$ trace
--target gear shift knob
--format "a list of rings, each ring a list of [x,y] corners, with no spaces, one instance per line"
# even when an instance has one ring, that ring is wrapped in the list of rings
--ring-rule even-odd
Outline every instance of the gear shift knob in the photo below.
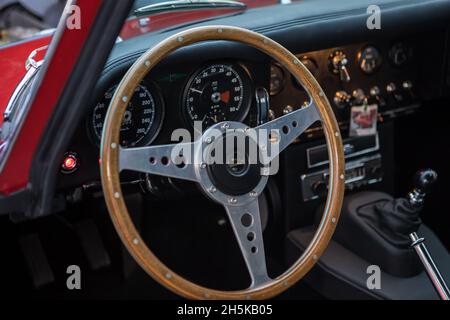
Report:
[[[414,188],[408,195],[409,202],[412,206],[417,207],[421,207],[423,204],[425,196],[430,192],[433,186],[437,180],[438,175],[434,170],[427,168],[429,169],[424,169],[417,172],[414,177]]]
[[[425,169],[417,172],[414,177],[414,186],[415,188],[418,192],[426,194],[430,192],[438,177],[437,173],[434,170],[430,169]]]

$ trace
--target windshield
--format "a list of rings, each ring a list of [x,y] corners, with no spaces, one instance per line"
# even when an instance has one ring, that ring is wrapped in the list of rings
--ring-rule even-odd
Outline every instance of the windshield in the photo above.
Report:
[[[292,0],[243,0],[239,1],[223,0],[219,1],[209,0],[135,0],[128,18],[123,27],[120,37],[123,40],[143,34],[186,23],[208,19],[218,16],[237,13],[254,8],[279,4],[287,4]],[[82,12],[77,12],[76,5],[68,6],[66,0],[0,0],[0,46],[25,39],[51,36],[58,24],[64,10],[68,10],[68,15],[72,17],[70,22],[75,28],[82,20]]]

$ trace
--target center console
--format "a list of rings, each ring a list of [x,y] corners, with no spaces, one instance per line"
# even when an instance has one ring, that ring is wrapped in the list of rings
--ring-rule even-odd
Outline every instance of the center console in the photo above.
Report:
[[[402,118],[421,110],[423,102],[439,97],[442,90],[442,71],[445,64],[443,52],[439,55],[429,50],[427,44],[445,44],[445,33],[437,32],[433,34],[416,34],[399,39],[395,38],[387,38],[299,53],[298,57],[315,77],[320,84],[328,98],[338,121],[343,138],[346,167],[345,179],[347,194],[358,191],[376,190],[395,195],[394,146],[396,119]],[[286,152],[283,158],[285,171],[281,180],[286,214],[286,231],[313,222],[313,213],[327,192],[328,168],[328,156],[321,126],[317,124],[306,131]],[[297,82],[281,65],[273,64],[271,68],[270,105],[269,115],[281,116],[308,104],[308,95]],[[376,134],[365,136],[350,136],[350,130],[352,109],[366,105],[378,105],[378,110]]]
[[[325,296],[331,298],[418,299],[439,299],[407,237],[400,247],[396,237],[386,236],[383,216],[390,216],[389,212],[381,214],[374,213],[373,203],[394,203],[396,191],[396,169],[395,148],[396,119],[403,118],[420,110],[424,102],[439,97],[443,88],[441,83],[444,60],[443,55],[428,51],[427,43],[445,43],[443,34],[437,33],[433,35],[418,35],[403,39],[391,39],[341,46],[299,54],[298,56],[322,86],[336,115],[342,132],[346,167],[345,176],[346,194],[340,221],[334,239],[316,267],[306,278],[306,282]],[[320,125],[309,129],[294,146],[285,151],[282,176],[282,201],[285,205],[286,259],[289,266],[300,255],[313,237],[328,189],[328,154]],[[378,107],[378,117],[376,134],[367,136],[349,136],[352,108],[375,103]],[[287,114],[306,102],[293,78],[284,79],[284,88],[271,98],[271,103],[277,114]],[[447,251],[433,232],[423,223],[418,229],[418,233],[424,236],[437,263],[446,266],[450,265],[450,258]],[[371,290],[367,287],[368,271],[373,264],[381,268],[382,290]],[[271,77],[277,79],[280,73],[274,66]],[[376,235],[372,238],[365,236],[376,230]],[[445,270],[444,277],[448,278],[450,274]],[[421,292],[413,291],[417,287],[421,288]]]

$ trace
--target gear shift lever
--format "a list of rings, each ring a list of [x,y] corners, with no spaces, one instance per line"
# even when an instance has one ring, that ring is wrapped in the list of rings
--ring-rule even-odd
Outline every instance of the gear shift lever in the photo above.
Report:
[[[424,201],[425,196],[430,192],[433,186],[437,180],[437,174],[434,170],[430,169],[425,169],[417,172],[414,177],[414,189],[408,194],[408,198],[410,205],[417,209],[421,209]]]
[[[450,300],[450,291],[433,260],[424,243],[425,239],[418,236],[416,232],[412,232],[409,236],[412,242],[411,245],[415,250],[427,273],[432,283],[442,300]],[[426,194],[430,192],[433,185],[437,179],[437,173],[431,169],[426,169],[417,172],[414,178],[414,188],[408,195],[408,201],[410,206],[415,209],[419,210],[422,208]]]

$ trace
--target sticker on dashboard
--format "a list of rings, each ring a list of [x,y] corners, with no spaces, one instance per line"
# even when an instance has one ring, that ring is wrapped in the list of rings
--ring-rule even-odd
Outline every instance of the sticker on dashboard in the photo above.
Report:
[[[350,123],[350,130],[349,135],[352,137],[364,136],[375,135],[377,132],[378,104],[373,104],[369,105],[365,103],[359,106],[354,106],[351,108]]]

